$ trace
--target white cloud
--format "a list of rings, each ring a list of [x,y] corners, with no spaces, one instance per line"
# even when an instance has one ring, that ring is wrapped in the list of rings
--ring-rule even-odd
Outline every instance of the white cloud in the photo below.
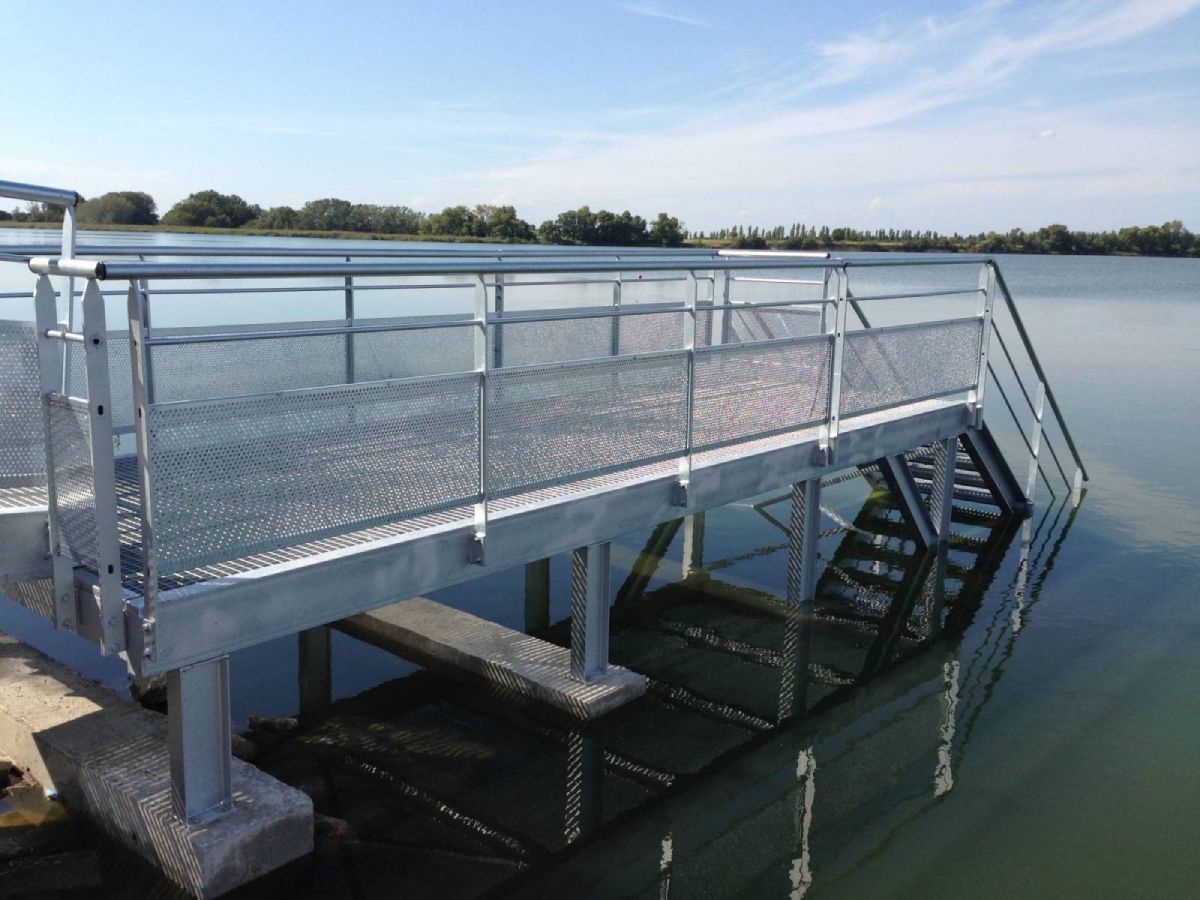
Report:
[[[542,215],[582,203],[636,208],[669,208],[695,227],[719,226],[739,204],[751,207],[764,224],[792,220],[805,209],[833,208],[832,220],[844,219],[850,209],[865,209],[882,184],[897,215],[927,215],[921,227],[970,228],[1005,225],[987,210],[970,207],[964,185],[977,184],[979,196],[999,197],[991,187],[999,177],[1043,214],[1054,179],[1069,179],[1082,194],[1066,205],[1084,214],[1083,199],[1138,183],[1154,191],[1200,147],[1200,119],[1186,102],[1173,121],[1163,110],[1164,97],[1152,97],[1147,108],[1129,103],[1116,114],[1109,108],[1034,94],[1031,103],[1015,102],[998,91],[1057,56],[1125,44],[1199,6],[1197,0],[1069,0],[1018,14],[999,3],[983,4],[953,18],[928,19],[897,30],[883,24],[818,47],[821,64],[785,89],[774,105],[730,103],[659,127],[610,133],[603,143],[564,142],[519,164],[468,173],[459,181],[486,196],[502,189]],[[818,200],[819,195],[872,191],[857,205]],[[843,96],[815,103],[802,95],[837,84]],[[939,66],[917,66],[919,60],[937,60]],[[1053,137],[1054,151],[1048,156],[1046,139]],[[926,114],[941,110],[934,125]]]
[[[694,27],[709,28],[713,27],[711,23],[703,19],[670,10],[656,3],[644,2],[621,3],[621,8],[630,13],[641,16],[665,20]]]

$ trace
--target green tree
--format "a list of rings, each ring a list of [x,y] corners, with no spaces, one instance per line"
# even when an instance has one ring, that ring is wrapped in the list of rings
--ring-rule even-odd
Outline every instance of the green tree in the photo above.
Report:
[[[670,216],[663,211],[656,218],[649,228],[649,239],[651,243],[667,246],[680,246],[683,242],[683,232],[679,221],[676,217]]]
[[[118,191],[106,193],[82,203],[78,208],[77,215],[79,223],[92,224],[155,225],[159,222],[155,200],[147,193],[133,191]]]
[[[170,226],[239,228],[262,214],[260,207],[246,203],[240,196],[233,194],[222,194],[214,190],[206,190],[192,194],[172,207],[162,218],[162,224]]]
[[[442,212],[431,214],[426,221],[426,230],[428,234],[461,237],[475,236],[475,214],[464,205],[443,208]]]
[[[287,206],[280,206],[271,208],[258,217],[247,223],[243,227],[253,229],[270,229],[274,230],[283,229],[291,230],[301,228],[299,212],[295,209]]]

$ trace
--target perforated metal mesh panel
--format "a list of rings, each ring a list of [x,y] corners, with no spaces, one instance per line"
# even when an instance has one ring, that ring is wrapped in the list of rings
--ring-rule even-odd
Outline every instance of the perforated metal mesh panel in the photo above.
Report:
[[[488,375],[487,450],[489,494],[501,495],[552,483],[576,479],[614,468],[682,454],[686,440],[687,354],[681,353],[648,358],[622,358],[560,366],[496,371]]]
[[[354,380],[359,383],[467,371],[473,368],[472,332],[468,327],[449,327],[416,330],[270,338],[188,344],[150,346],[150,359],[156,403],[347,384],[351,357]],[[345,322],[333,321],[239,326],[219,330],[245,332],[340,326]],[[362,321],[356,324],[409,324],[463,317],[444,316]],[[153,329],[154,337],[212,333],[214,329]]]
[[[819,308],[783,308],[749,309],[734,307],[725,311],[728,320],[722,330],[720,310],[700,309],[697,313],[697,347],[712,344],[745,343],[821,334]],[[723,332],[713,334],[713,328],[717,328]]]
[[[44,440],[35,331],[32,323],[0,319],[0,487],[40,486],[45,484]]]
[[[109,331],[107,335],[107,347],[111,401],[113,409],[113,428],[131,427],[134,422],[130,345],[128,331]],[[85,352],[81,344],[71,343],[66,345],[70,357],[68,377],[68,394],[77,397],[89,397]]]
[[[505,367],[533,366],[565,361],[598,358],[612,355],[613,343],[613,317],[606,316],[598,318],[582,318],[553,321],[523,322],[516,318],[489,326],[489,365],[497,365],[496,338],[500,339],[499,365]]]
[[[149,414],[151,480],[155,509],[154,545],[160,575],[395,521],[475,500],[479,484],[478,375],[463,375],[335,388],[271,397],[217,400],[196,404],[152,407]]]
[[[697,351],[695,362],[695,393],[693,415],[693,447],[700,449],[799,428],[823,420],[827,415],[831,373],[832,337],[819,336],[794,341],[730,345]]]
[[[58,395],[46,399],[52,455],[50,462],[54,497],[54,510],[61,552],[93,570],[97,565],[97,532],[89,418],[87,404]]]
[[[966,390],[974,386],[978,371],[981,321],[978,317],[941,323],[887,327],[847,333],[843,361],[840,411],[843,417],[860,414],[926,398]]]

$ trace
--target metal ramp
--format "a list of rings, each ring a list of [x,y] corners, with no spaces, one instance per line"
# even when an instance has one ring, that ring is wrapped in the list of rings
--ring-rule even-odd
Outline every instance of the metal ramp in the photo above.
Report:
[[[76,247],[73,193],[0,182],[0,195],[62,203],[68,209],[60,253],[18,247],[0,256],[33,272],[30,293],[0,296],[6,310],[0,333],[0,408],[7,423],[0,446],[0,583],[57,623],[124,659],[139,676],[164,672],[182,702],[171,709],[174,753],[228,719],[228,653],[500,570],[571,552],[574,561],[572,675],[584,682],[602,681],[608,673],[608,542],[616,535],[791,487],[788,605],[803,610],[815,594],[821,481],[872,463],[893,475],[904,510],[927,546],[948,541],[955,498],[977,501],[980,480],[1003,510],[1027,513],[1040,474],[1044,400],[1079,469],[1066,483],[1079,490],[1083,468],[995,261],[969,257],[851,260],[778,253],[575,251],[374,251],[352,260],[339,251],[210,253],[224,261],[196,261],[171,248],[147,260],[148,248]],[[995,367],[999,311],[1006,311],[1040,380],[1031,398],[1004,343],[997,341],[1028,405],[1033,424],[1018,431],[1028,450],[1030,480],[1021,492],[985,417],[985,398],[997,393],[1018,421]],[[177,771],[180,814],[193,824],[221,815],[233,802],[220,760],[193,757]],[[174,305],[201,299],[218,311],[206,322],[160,325]],[[864,306],[905,310],[917,302],[935,307],[870,326]],[[285,321],[255,321],[249,313],[277,297],[290,303]],[[853,294],[851,277],[882,286]],[[888,286],[888,273],[903,270],[905,287]]]

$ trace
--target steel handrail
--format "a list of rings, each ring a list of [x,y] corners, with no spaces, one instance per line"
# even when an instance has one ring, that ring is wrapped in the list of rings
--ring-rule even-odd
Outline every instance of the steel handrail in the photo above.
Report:
[[[48,204],[73,208],[82,201],[82,197],[75,191],[38,185],[6,181],[0,181],[0,197]]]
[[[1054,414],[1057,423],[1070,450],[1074,460],[1084,481],[1090,480],[1077,448],[1041,363],[998,265],[992,262],[997,284],[1005,300],[1005,305],[1008,310],[1028,356],[1038,377],[1044,386],[1046,397]]]

